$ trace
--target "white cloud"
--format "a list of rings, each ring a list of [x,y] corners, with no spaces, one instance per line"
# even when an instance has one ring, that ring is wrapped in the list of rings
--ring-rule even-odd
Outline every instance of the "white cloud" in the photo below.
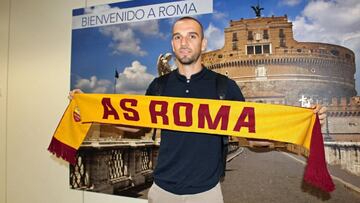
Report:
[[[211,23],[210,23],[208,27],[205,30],[205,38],[208,40],[207,49],[209,51],[222,48],[224,45],[224,35],[223,31],[215,26]]]
[[[147,88],[150,83],[155,77],[155,76],[147,72],[147,68],[138,61],[133,61],[130,67],[126,67],[123,72],[119,73],[119,77],[116,83],[116,93],[139,94],[144,94]],[[81,78],[77,80],[74,87],[82,90],[87,93],[113,93],[114,89],[114,81],[103,79],[99,79],[95,76],[91,76],[89,79],[85,78]]]
[[[175,22],[175,21],[179,19],[180,18],[176,18],[172,17],[174,18],[168,18],[167,21],[170,25],[171,27]]]
[[[308,41],[329,43],[341,45],[351,49],[355,54],[356,60],[356,64],[360,65],[360,55],[359,57],[360,49],[360,1],[356,0],[345,0],[329,1],[324,0],[320,1],[310,1],[305,7],[301,14],[295,18],[294,25],[294,31],[295,39],[299,41]],[[360,70],[358,69],[356,73],[356,88],[359,94],[360,92]]]
[[[131,23],[115,25],[105,26],[99,28],[100,32],[101,33],[112,38],[113,41],[110,45],[111,48],[113,48],[113,54],[120,54],[125,53],[132,54],[136,56],[144,56],[148,53],[142,49],[141,44],[141,40],[135,36],[139,33],[145,36],[159,37],[164,38],[164,34],[160,32],[159,24],[157,20],[151,20],[149,21],[143,21]],[[108,4],[91,7],[85,8],[85,14],[99,14],[104,12],[108,12],[110,11],[115,12],[119,11],[119,7],[111,7]]]
[[[164,34],[160,32],[159,24],[157,20],[152,20],[150,21],[144,21],[132,23],[124,24],[112,25],[108,26],[100,27],[100,32],[106,36],[111,37],[113,41],[110,45],[113,49],[113,53],[116,54],[129,53],[138,56],[144,56],[148,54],[141,46],[141,39],[136,35],[140,34],[146,36],[150,36],[163,38]]]
[[[129,24],[129,28],[130,26],[133,30],[138,31],[143,34],[148,36],[152,36],[163,37],[164,35],[164,34],[160,32],[160,30],[158,20],[152,20],[148,21],[142,21]]]
[[[221,12],[216,10],[214,10],[213,15],[212,17],[216,20],[226,20],[228,16],[228,14],[226,13]]]
[[[118,26],[108,26],[102,27],[100,28],[100,32],[106,36],[110,36],[111,37],[113,41],[110,45],[113,49],[113,53],[116,54],[129,53],[138,56],[143,56],[147,54],[147,52],[143,50],[140,46],[140,39],[136,38],[133,30],[127,26],[124,26],[120,25]]]
[[[138,61],[133,61],[130,67],[126,67],[122,73],[119,73],[119,77],[117,81],[117,87],[116,85],[117,93],[139,94],[144,94],[147,88],[150,83],[155,77],[155,76],[149,73],[147,73],[147,68]]]
[[[302,0],[281,0],[281,4],[290,6],[294,6],[299,4],[299,2],[300,4]]]
[[[131,23],[114,25],[107,26],[101,27],[99,29],[101,33],[112,38],[113,42],[109,46],[113,48],[113,54],[117,54],[128,53],[138,56],[144,56],[148,53],[142,49],[141,45],[141,41],[137,35],[137,34],[141,34],[145,36],[153,36],[157,37],[164,38],[164,34],[160,32],[158,20],[151,20],[149,21],[143,21]],[[115,12],[119,11],[119,7],[111,7],[108,5],[101,5],[97,6],[85,8],[85,14],[99,14],[104,12],[108,12],[110,11]]]
[[[76,81],[75,88],[81,89],[82,90],[87,93],[107,93],[111,91],[112,83],[111,81],[107,80],[100,80],[95,76],[93,76],[89,78],[91,79],[81,78]]]
[[[360,12],[360,1],[356,0],[342,0],[337,2],[335,1],[311,1],[304,9],[301,15],[297,16],[294,22],[294,27],[295,37],[300,40],[321,40],[322,42],[341,43],[346,35],[359,33],[360,29],[360,15],[358,15]]]
[[[219,27],[219,23],[220,24],[225,27],[228,27],[229,21],[229,14],[224,12],[221,12],[217,10],[214,10],[212,17],[214,23],[216,23]]]
[[[107,4],[103,5],[99,5],[91,7],[88,7],[84,9],[85,14],[100,14],[100,13],[112,10],[117,10],[118,8],[116,7],[112,8],[108,5]]]

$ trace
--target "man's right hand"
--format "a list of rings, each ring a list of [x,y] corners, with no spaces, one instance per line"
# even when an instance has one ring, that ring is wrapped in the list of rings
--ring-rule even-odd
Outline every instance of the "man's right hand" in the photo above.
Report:
[[[74,94],[79,93],[85,93],[80,89],[74,89],[70,91],[68,97],[69,100],[71,101],[73,98]]]

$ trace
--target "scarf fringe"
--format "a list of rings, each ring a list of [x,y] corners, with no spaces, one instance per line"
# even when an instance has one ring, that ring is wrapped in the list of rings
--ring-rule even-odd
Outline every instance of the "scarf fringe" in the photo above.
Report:
[[[330,175],[328,171],[325,156],[323,138],[321,131],[321,128],[318,116],[316,118],[312,133],[310,148],[310,153],[307,162],[307,164],[304,175],[304,181],[315,187],[316,187],[326,192],[330,192],[334,190],[335,186]]]
[[[49,151],[58,157],[60,157],[71,164],[74,165],[76,164],[76,154],[77,150],[61,142],[54,137],[53,137],[49,145],[48,150]]]

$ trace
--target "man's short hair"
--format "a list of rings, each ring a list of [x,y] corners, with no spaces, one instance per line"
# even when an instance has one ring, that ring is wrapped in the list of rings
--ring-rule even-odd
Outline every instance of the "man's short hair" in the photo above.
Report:
[[[193,17],[187,16],[183,17],[182,17],[176,20],[173,24],[172,28],[172,32],[173,32],[175,24],[180,21],[185,20],[192,20],[196,22],[198,24],[199,24],[201,31],[201,39],[205,38],[204,37],[204,32],[203,27],[200,21]]]

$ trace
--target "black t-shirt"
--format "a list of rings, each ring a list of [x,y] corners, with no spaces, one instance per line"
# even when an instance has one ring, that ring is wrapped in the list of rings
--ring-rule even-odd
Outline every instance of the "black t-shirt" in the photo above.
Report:
[[[154,174],[154,180],[156,184],[165,190],[178,195],[200,193],[208,190],[215,186],[219,181],[223,170],[222,155],[222,140],[221,136],[208,134],[176,131],[168,130],[161,130],[161,140],[158,159]],[[218,99],[216,84],[216,73],[210,70],[203,68],[200,72],[193,75],[189,80],[184,76],[179,74],[177,70],[171,72],[168,78],[161,95],[164,96],[192,98]],[[225,100],[231,100],[244,101],[244,98],[237,84],[233,80],[228,79],[226,96]],[[146,93],[148,96],[157,94],[156,85],[158,78],[156,78],[149,86]]]

